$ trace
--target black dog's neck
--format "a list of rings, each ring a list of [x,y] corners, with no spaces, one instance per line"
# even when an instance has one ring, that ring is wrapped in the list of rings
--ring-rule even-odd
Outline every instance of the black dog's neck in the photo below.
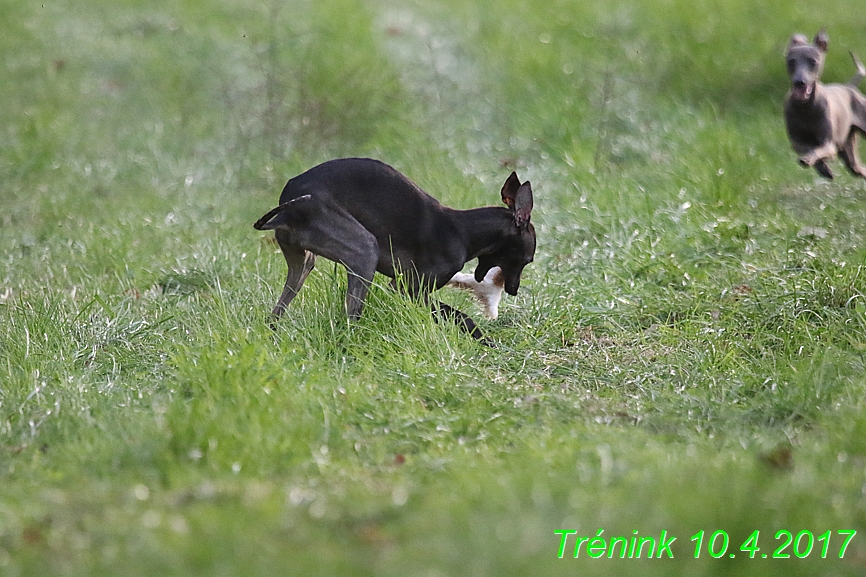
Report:
[[[458,227],[462,232],[466,241],[467,261],[488,254],[495,250],[503,236],[509,233],[514,227],[514,213],[506,207],[485,207],[473,209],[454,211],[454,217]]]

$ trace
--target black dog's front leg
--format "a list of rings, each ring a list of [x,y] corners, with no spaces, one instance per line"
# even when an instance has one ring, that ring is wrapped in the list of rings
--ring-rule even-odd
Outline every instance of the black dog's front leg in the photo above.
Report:
[[[468,333],[482,344],[488,346],[495,347],[494,343],[485,337],[471,317],[460,311],[444,303],[439,302],[432,299],[429,293],[430,287],[424,286],[417,278],[411,275],[409,287],[401,287],[411,296],[418,298],[429,306],[434,318],[438,322],[444,320],[455,323],[461,330]],[[392,279],[392,286],[397,288],[399,283]]]
[[[482,344],[493,347],[494,343],[485,337],[471,317],[461,311],[441,302],[431,302],[431,307],[435,318],[438,322],[443,318],[456,324],[462,330],[468,333]]]
[[[485,337],[472,318],[461,311],[450,306],[432,299],[429,291],[437,287],[429,286],[420,281],[417,276],[411,275],[408,278],[408,286],[401,285],[393,278],[392,286],[407,293],[414,298],[418,298],[430,307],[434,319],[438,322],[446,321],[455,323],[459,329],[467,333],[482,344],[492,347],[496,347],[494,343]]]

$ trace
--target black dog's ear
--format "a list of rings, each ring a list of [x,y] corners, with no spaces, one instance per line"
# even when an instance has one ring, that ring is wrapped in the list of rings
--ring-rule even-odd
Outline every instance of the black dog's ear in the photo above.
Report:
[[[514,220],[516,225],[519,229],[523,229],[529,224],[531,213],[533,206],[533,201],[531,185],[529,181],[525,181],[518,189],[514,199]]]
[[[814,41],[815,46],[822,52],[826,53],[828,50],[828,45],[829,39],[828,34],[823,29],[815,36]]]
[[[501,196],[503,201],[510,209],[514,210],[514,202],[517,192],[521,185],[518,177],[515,172],[512,172],[505,182],[501,190]]]
[[[312,195],[305,195],[284,203],[271,210],[263,216],[253,225],[256,230],[271,230],[283,226],[297,225],[308,221],[312,215]]]

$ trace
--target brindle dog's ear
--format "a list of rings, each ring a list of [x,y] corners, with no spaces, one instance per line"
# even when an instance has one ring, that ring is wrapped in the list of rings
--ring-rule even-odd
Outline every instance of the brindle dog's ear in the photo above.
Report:
[[[786,49],[786,53],[790,51],[793,47],[800,46],[804,46],[809,44],[808,38],[804,34],[798,33],[791,36]]]
[[[814,43],[817,48],[822,52],[826,53],[828,50],[829,37],[825,30],[821,30],[814,38]]]
[[[514,202],[517,192],[521,185],[518,176],[513,171],[504,184],[501,191],[501,196],[503,201],[510,209],[514,210]]]
[[[514,199],[514,219],[516,226],[520,229],[527,227],[530,221],[531,212],[533,207],[533,201],[531,185],[529,181],[525,181],[518,189]]]

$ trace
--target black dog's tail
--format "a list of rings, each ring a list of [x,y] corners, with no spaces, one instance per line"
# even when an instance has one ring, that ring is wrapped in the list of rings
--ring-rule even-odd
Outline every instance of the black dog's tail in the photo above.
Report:
[[[265,225],[278,213],[286,207],[283,205],[281,205],[271,210],[263,216],[253,225],[256,230],[266,230]]]
[[[253,225],[256,230],[271,230],[282,224],[286,224],[292,222],[297,223],[310,218],[311,214],[315,213],[319,207],[313,200],[312,195],[305,195],[284,203],[266,213]],[[286,211],[291,208],[295,210]]]

